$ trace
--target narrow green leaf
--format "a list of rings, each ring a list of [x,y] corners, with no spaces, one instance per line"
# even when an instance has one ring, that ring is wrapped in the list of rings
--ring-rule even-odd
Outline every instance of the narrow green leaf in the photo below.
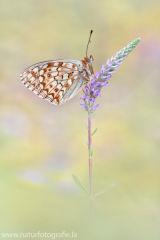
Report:
[[[85,121],[85,125],[88,130],[88,127]]]
[[[114,184],[110,184],[112,185],[109,185],[105,188],[101,190],[94,195],[94,197],[98,197],[97,196],[106,192],[110,189],[116,185]]]
[[[72,174],[72,176],[74,180],[78,187],[82,189],[88,196],[89,194],[89,193],[85,186],[84,186],[78,177],[74,174]]]
[[[89,158],[92,158],[93,154],[93,146],[92,144],[89,150]]]
[[[96,132],[98,130],[98,126],[94,131],[91,136],[93,136]]]

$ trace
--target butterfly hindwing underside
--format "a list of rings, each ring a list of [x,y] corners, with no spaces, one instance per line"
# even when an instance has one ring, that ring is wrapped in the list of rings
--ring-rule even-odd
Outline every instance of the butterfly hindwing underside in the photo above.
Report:
[[[31,90],[40,97],[47,100],[56,105],[59,105],[64,103],[68,100],[72,98],[82,86],[84,84],[84,80],[82,76],[83,65],[81,61],[71,60],[52,60],[50,61],[46,61],[35,64],[31,66],[24,70],[20,76],[21,80],[27,88]]]
[[[20,78],[24,85],[31,90],[40,97],[47,100],[55,105],[59,105],[64,103],[68,100],[72,98],[84,84],[89,88],[87,85],[92,78],[94,74],[93,67],[92,62],[93,64],[93,55],[88,56],[87,54],[90,41],[93,30],[91,30],[86,50],[86,55],[83,59],[79,61],[75,60],[54,60],[41,62],[33,65],[27,68],[20,74]],[[91,92],[90,93],[92,96]]]

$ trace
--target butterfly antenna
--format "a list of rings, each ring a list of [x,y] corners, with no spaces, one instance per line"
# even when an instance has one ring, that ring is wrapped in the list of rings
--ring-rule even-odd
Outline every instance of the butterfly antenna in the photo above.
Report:
[[[92,33],[93,33],[93,30],[91,30],[89,39],[86,50],[86,55],[87,57],[88,48],[91,41],[90,41]]]

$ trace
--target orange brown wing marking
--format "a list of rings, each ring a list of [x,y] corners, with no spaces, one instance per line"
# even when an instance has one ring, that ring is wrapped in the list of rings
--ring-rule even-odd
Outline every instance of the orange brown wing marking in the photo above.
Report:
[[[74,76],[72,79],[71,77],[72,82],[72,84],[75,80]]]
[[[73,63],[69,62],[64,62],[63,65],[64,68],[67,68],[71,70],[71,69],[76,70],[78,70],[77,65]]]
[[[39,84],[42,85],[43,85],[43,89],[46,87],[47,83],[46,82],[43,82]],[[46,89],[45,88],[45,90],[46,90]]]
[[[60,94],[56,95],[55,100],[56,98],[58,105],[60,102],[60,95],[58,95]]]
[[[70,85],[68,83],[68,82],[63,86],[68,89]]]
[[[47,77],[50,78],[51,76],[50,72],[49,74],[48,72]]]
[[[51,93],[48,95],[52,95],[53,99],[55,98],[55,93]]]
[[[54,63],[48,63],[48,67],[53,67],[54,65]]]
[[[67,68],[65,67],[67,67],[67,63],[64,62],[63,65],[63,67]]]
[[[76,69],[76,67],[77,67],[74,63],[72,67],[74,68],[72,69]]]
[[[57,92],[60,90],[57,88],[55,88],[54,91]]]
[[[59,62],[58,65],[60,68],[63,64],[63,62]]]
[[[68,73],[68,78],[71,78],[73,75],[73,73],[71,72]]]

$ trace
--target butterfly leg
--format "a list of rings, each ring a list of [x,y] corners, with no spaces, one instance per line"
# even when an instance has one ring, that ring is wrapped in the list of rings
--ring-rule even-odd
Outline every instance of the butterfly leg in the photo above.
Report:
[[[92,73],[94,77],[98,82],[103,82],[99,80],[98,79],[95,75],[93,68],[92,66]]]
[[[91,92],[87,84],[90,80],[86,77],[84,76],[82,76],[82,77],[84,81],[84,83],[88,89],[91,95],[91,96],[95,98],[95,97]],[[83,92],[85,93],[87,92],[84,92],[84,89]]]
[[[98,80],[98,79],[94,74],[94,78],[95,77],[97,81],[102,83],[102,81]]]

